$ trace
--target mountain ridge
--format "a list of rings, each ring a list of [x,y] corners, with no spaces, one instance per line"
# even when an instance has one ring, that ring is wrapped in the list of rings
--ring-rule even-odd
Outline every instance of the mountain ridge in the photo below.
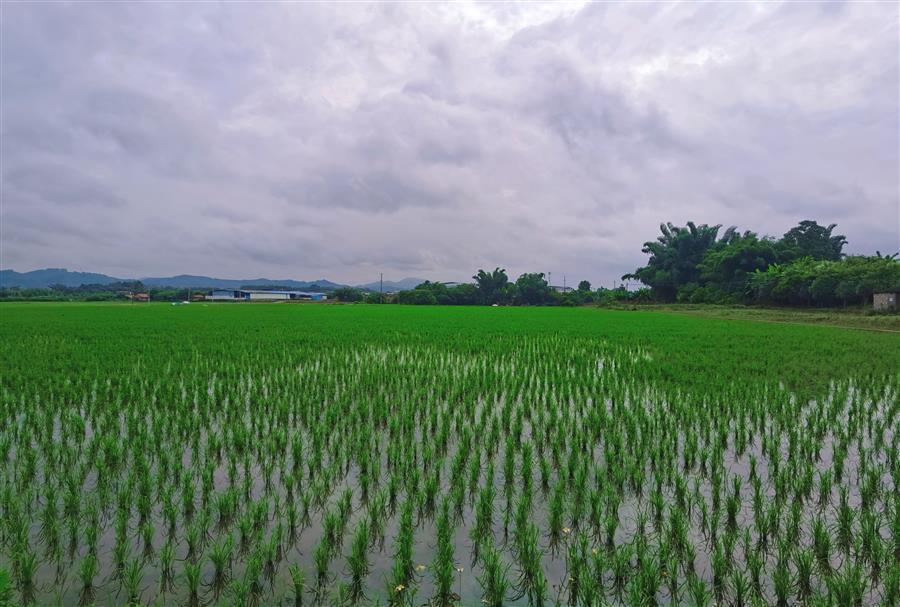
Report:
[[[316,286],[324,290],[332,290],[352,285],[334,282],[324,278],[315,280],[273,279],[264,278],[242,279],[227,279],[199,275],[183,274],[165,277],[120,278],[100,273],[73,271],[63,268],[46,268],[22,273],[11,269],[0,270],[0,288],[46,288],[56,284],[72,287],[93,284],[103,285],[127,281],[139,281],[148,286],[157,287],[237,289],[244,287],[262,287],[281,286],[297,289],[306,289]],[[384,291],[393,291],[410,289],[423,282],[423,279],[409,277],[398,281],[384,281],[383,285]],[[375,282],[356,285],[353,287],[371,291],[378,291],[381,283]]]

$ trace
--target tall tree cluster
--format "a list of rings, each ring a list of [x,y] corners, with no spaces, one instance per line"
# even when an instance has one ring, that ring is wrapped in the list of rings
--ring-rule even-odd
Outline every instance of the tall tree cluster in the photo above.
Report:
[[[847,242],[845,235],[835,233],[836,223],[826,226],[805,219],[778,239],[749,231],[739,232],[736,227],[730,227],[719,236],[722,225],[699,225],[689,222],[683,227],[667,223],[660,226],[661,234],[656,240],[644,243],[643,252],[649,255],[647,263],[622,279],[638,279],[650,288],[653,298],[659,301],[674,301],[700,303],[772,303],[790,305],[842,305],[868,302],[873,292],[900,290],[900,265],[895,256],[845,256],[842,251]]]

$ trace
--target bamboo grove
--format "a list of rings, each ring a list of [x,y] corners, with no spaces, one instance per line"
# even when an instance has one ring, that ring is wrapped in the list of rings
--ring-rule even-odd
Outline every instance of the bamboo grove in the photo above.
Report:
[[[900,600],[900,379],[895,336],[821,329],[584,310],[521,310],[282,306],[196,306],[187,312],[166,307],[84,306],[64,318],[65,306],[7,308],[2,325],[2,395],[0,407],[0,568],[7,574],[6,598],[15,604],[142,605],[630,605],[897,605]],[[844,353],[841,360],[817,360],[817,345],[825,340]],[[778,349],[802,361],[777,373]],[[843,369],[822,380],[813,370]]]

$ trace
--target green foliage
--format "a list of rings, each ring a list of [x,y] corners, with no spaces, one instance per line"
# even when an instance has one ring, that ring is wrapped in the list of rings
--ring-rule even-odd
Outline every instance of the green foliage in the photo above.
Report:
[[[668,224],[660,226],[663,234],[654,242],[645,243],[644,252],[651,255],[647,265],[622,278],[637,278],[649,286],[655,300],[689,303],[762,303],[801,306],[830,306],[867,303],[873,292],[900,289],[900,263],[893,257],[843,257],[842,251],[846,241],[845,236],[832,234],[836,225],[823,226],[806,219],[778,240],[747,231],[742,234],[732,227],[717,241],[718,226],[696,226],[690,221],[685,229]]]
[[[545,278],[543,273],[524,273],[516,281],[516,302],[520,304],[529,305],[545,305],[555,302],[554,293]]]
[[[333,291],[333,297],[342,302],[360,302],[364,300],[365,294],[362,290],[350,287],[341,287]]]
[[[820,226],[816,221],[804,220],[787,232],[777,244],[781,261],[787,261],[808,257],[814,259],[836,261],[841,259],[843,247],[848,243],[845,236],[832,234],[836,224],[831,224],[827,226]]]
[[[838,261],[816,260],[807,256],[788,264],[775,264],[763,272],[757,272],[748,279],[748,288],[752,297],[759,302],[793,305],[831,306],[864,303],[870,301],[873,293],[883,291],[900,291],[900,261],[892,258],[878,256],[874,257],[852,256]]]
[[[679,227],[669,223],[660,225],[661,234],[656,241],[649,241],[644,244],[643,252],[651,256],[646,265],[623,277],[637,279],[652,288],[654,296],[663,301],[674,301],[680,286],[698,282],[700,278],[699,266],[707,252],[715,243],[720,226],[696,225],[692,222],[688,222],[686,227]]]
[[[0,567],[0,607],[6,607],[12,604],[13,591],[9,573],[7,569]]]
[[[482,303],[490,305],[493,304],[510,303],[510,286],[508,277],[505,269],[497,268],[490,273],[480,268],[473,278],[476,282]]]

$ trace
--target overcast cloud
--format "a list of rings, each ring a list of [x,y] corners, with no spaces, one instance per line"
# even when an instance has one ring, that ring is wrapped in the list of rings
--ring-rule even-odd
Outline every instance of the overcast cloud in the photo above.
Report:
[[[27,3],[2,5],[2,267],[23,271],[50,266],[130,277],[190,273],[227,277],[320,278],[350,282],[411,276],[440,280],[468,279],[478,267],[544,272],[606,284],[642,263],[641,244],[657,235],[660,221],[724,224],[778,236],[804,218],[837,224],[850,241],[850,253],[900,250],[898,75],[898,4],[833,3],[613,4],[201,4]]]

